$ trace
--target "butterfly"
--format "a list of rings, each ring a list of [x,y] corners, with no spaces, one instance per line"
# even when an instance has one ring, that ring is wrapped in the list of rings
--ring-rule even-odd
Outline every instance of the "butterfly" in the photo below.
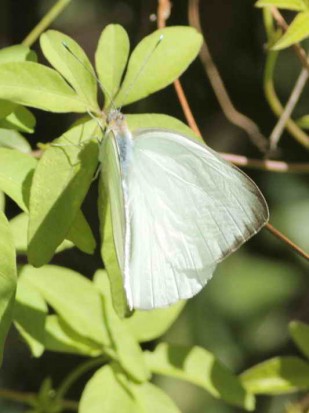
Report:
[[[111,109],[107,119],[107,134],[101,144],[100,155],[104,183],[110,199],[114,242],[118,263],[122,273],[127,301],[130,308],[149,310],[170,305],[182,299],[191,298],[201,290],[211,278],[218,263],[235,251],[265,225],[269,218],[268,206],[261,192],[252,180],[238,168],[228,163],[204,143],[174,131],[165,129],[142,129],[130,132],[125,117],[118,109]]]

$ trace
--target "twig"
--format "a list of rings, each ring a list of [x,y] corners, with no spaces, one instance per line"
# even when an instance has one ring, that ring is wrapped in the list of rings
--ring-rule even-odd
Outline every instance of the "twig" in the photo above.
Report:
[[[302,65],[309,73],[309,63],[307,55],[305,50],[301,47],[299,43],[297,43],[292,45],[292,46]],[[289,27],[283,16],[275,6],[271,6],[271,8],[270,9],[273,17],[276,21],[279,27],[280,26],[281,27],[283,31],[287,31],[288,27]]]
[[[220,153],[221,157],[234,164],[234,165],[256,169],[260,170],[276,172],[281,173],[287,172],[302,173],[309,173],[309,163],[288,163],[280,161],[267,160],[251,159],[241,155],[225,153]]]
[[[31,47],[39,37],[51,24],[58,16],[69,4],[72,0],[58,0],[54,6],[49,10],[41,20],[26,37],[23,41],[22,43],[27,46]]]
[[[200,129],[199,129],[191,110],[190,106],[188,102],[182,86],[179,80],[178,79],[174,82],[174,86],[179,100],[185,116],[188,124],[191,128],[198,136],[202,136]]]
[[[278,230],[268,223],[264,227],[269,231],[276,237],[282,241],[304,258],[308,259],[308,255],[304,251],[285,236]],[[159,28],[165,27],[164,9],[162,5],[163,3],[166,5],[171,5],[169,0],[164,1],[158,0],[159,4],[158,11],[157,9],[158,15],[158,20],[157,18]],[[179,101],[182,105],[184,102],[183,96],[178,95]],[[187,105],[190,111],[192,117],[194,120],[194,117],[187,101],[187,99],[185,99]],[[189,5],[193,1],[198,3],[198,0],[189,0]],[[266,163],[271,161],[264,161],[265,165]],[[224,88],[224,92],[227,93],[225,89]],[[182,89],[184,97],[185,95]],[[229,101],[230,101],[229,97],[227,94]],[[198,136],[201,136],[200,132]],[[186,110],[183,108],[184,112]],[[219,75],[219,79],[221,79],[220,77]],[[189,10],[190,12],[190,7]]]
[[[274,85],[274,73],[276,62],[277,62],[278,52],[272,51],[268,53],[266,62],[264,78],[264,92],[267,100],[272,110],[276,116],[280,117],[284,110],[284,109],[276,93]],[[293,137],[301,144],[307,148],[309,145],[309,138],[307,134],[290,118],[286,120],[286,128]]]
[[[281,136],[284,130],[286,124],[297,104],[303,90],[309,77],[309,73],[306,68],[303,68],[297,80],[293,89],[286,105],[277,123],[270,136],[270,149],[276,149]],[[308,138],[307,146],[309,147],[309,140]]]
[[[309,254],[308,254],[302,249],[294,243],[288,238],[284,235],[277,229],[274,227],[269,223],[267,224],[266,224],[265,228],[279,239],[288,245],[299,255],[307,260],[309,260]]]
[[[200,131],[193,115],[182,86],[178,79],[174,82],[174,86],[183,111],[188,124],[195,133],[199,136],[202,136]],[[170,15],[172,5],[170,0],[158,0],[157,19],[157,25],[159,29],[166,27],[166,21]]]
[[[25,404],[29,406],[32,406],[33,400],[34,402],[37,397],[38,396],[34,393],[24,392],[20,392],[4,389],[0,389],[0,398]],[[77,411],[78,409],[78,402],[77,402],[70,400],[62,400],[61,403],[63,408],[69,410],[73,411]]]
[[[268,146],[268,140],[263,136],[255,122],[237,110],[234,106],[230,98],[219,72],[214,62],[204,36],[204,41],[200,53],[200,57],[216,97],[223,112],[229,121],[240,128],[245,131],[251,140],[259,149],[263,153],[265,153]],[[202,31],[199,14],[199,0],[189,0],[189,19],[190,25],[196,28],[201,34]]]

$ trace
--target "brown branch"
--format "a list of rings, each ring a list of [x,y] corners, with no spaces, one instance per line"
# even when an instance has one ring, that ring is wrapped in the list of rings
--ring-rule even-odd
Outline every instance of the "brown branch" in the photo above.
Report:
[[[276,237],[282,241],[304,258],[308,259],[308,255],[304,251],[285,236],[278,230],[268,223],[265,227],[270,232]],[[162,28],[166,26],[166,17],[170,14],[166,12],[171,10],[171,2],[168,0],[158,0],[157,19],[158,24],[158,28]],[[196,123],[184,92],[179,80],[174,83],[175,87],[179,101],[182,106],[184,113],[190,113],[189,117],[190,121],[194,120],[194,124],[196,125]],[[191,4],[192,9],[192,2],[198,3],[199,0],[189,0],[189,4]],[[224,92],[227,96],[229,102],[231,102],[227,93],[223,85]],[[265,165],[269,164],[270,161],[264,161]],[[258,128],[249,118],[248,120],[254,124],[258,131]],[[197,126],[198,135],[201,136],[201,135]],[[221,79],[219,73],[218,73],[220,81]],[[235,108],[232,106],[233,110]],[[263,140],[265,139],[263,136]],[[189,9],[190,12],[190,6]]]
[[[288,245],[299,255],[309,261],[309,254],[307,253],[279,231],[279,230],[274,227],[269,223],[267,224],[266,224],[265,228],[276,237]]]
[[[281,173],[287,172],[302,173],[309,173],[309,163],[288,163],[280,161],[267,160],[251,159],[241,155],[226,153],[220,153],[221,157],[234,164],[234,165],[256,169],[260,170],[276,172]]]
[[[263,153],[265,153],[268,147],[268,141],[261,133],[256,123],[236,109],[233,104],[230,98],[220,74],[214,62],[204,36],[204,41],[200,53],[200,58],[218,101],[221,108],[226,117],[229,121],[243,130],[244,130],[251,140],[259,149]],[[203,35],[199,14],[199,0],[189,0],[189,8],[188,12],[190,25],[194,27]]]
[[[303,67],[307,69],[308,73],[309,71],[309,63],[308,59],[307,54],[304,48],[302,48],[300,44],[298,43],[297,43],[292,45],[293,48],[295,52]],[[287,31],[288,27],[289,27],[287,23],[282,15],[276,7],[272,6],[270,10],[271,10],[272,15],[278,25],[284,32]]]

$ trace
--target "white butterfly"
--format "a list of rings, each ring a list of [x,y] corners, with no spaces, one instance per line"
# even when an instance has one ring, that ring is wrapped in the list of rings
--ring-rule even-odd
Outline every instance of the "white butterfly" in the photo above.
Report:
[[[204,144],[194,140],[177,132],[161,129],[145,129],[130,133],[123,114],[116,110],[112,110],[108,118],[108,128],[110,132],[101,145],[101,161],[103,165],[103,176],[109,195],[111,205],[114,240],[118,261],[124,280],[124,285],[129,308],[150,309],[167,306],[181,299],[187,299],[198,293],[212,276],[217,264],[238,248],[264,226],[270,217],[265,199],[253,181],[241,171],[220,158],[216,153]]]

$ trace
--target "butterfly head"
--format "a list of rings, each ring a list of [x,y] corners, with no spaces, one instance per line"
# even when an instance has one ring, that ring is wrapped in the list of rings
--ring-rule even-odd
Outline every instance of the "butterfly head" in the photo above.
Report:
[[[128,129],[127,123],[125,117],[125,115],[121,113],[119,109],[112,109],[107,116],[107,126],[106,133],[112,132],[114,135],[118,135],[120,136],[125,134],[125,133]]]

